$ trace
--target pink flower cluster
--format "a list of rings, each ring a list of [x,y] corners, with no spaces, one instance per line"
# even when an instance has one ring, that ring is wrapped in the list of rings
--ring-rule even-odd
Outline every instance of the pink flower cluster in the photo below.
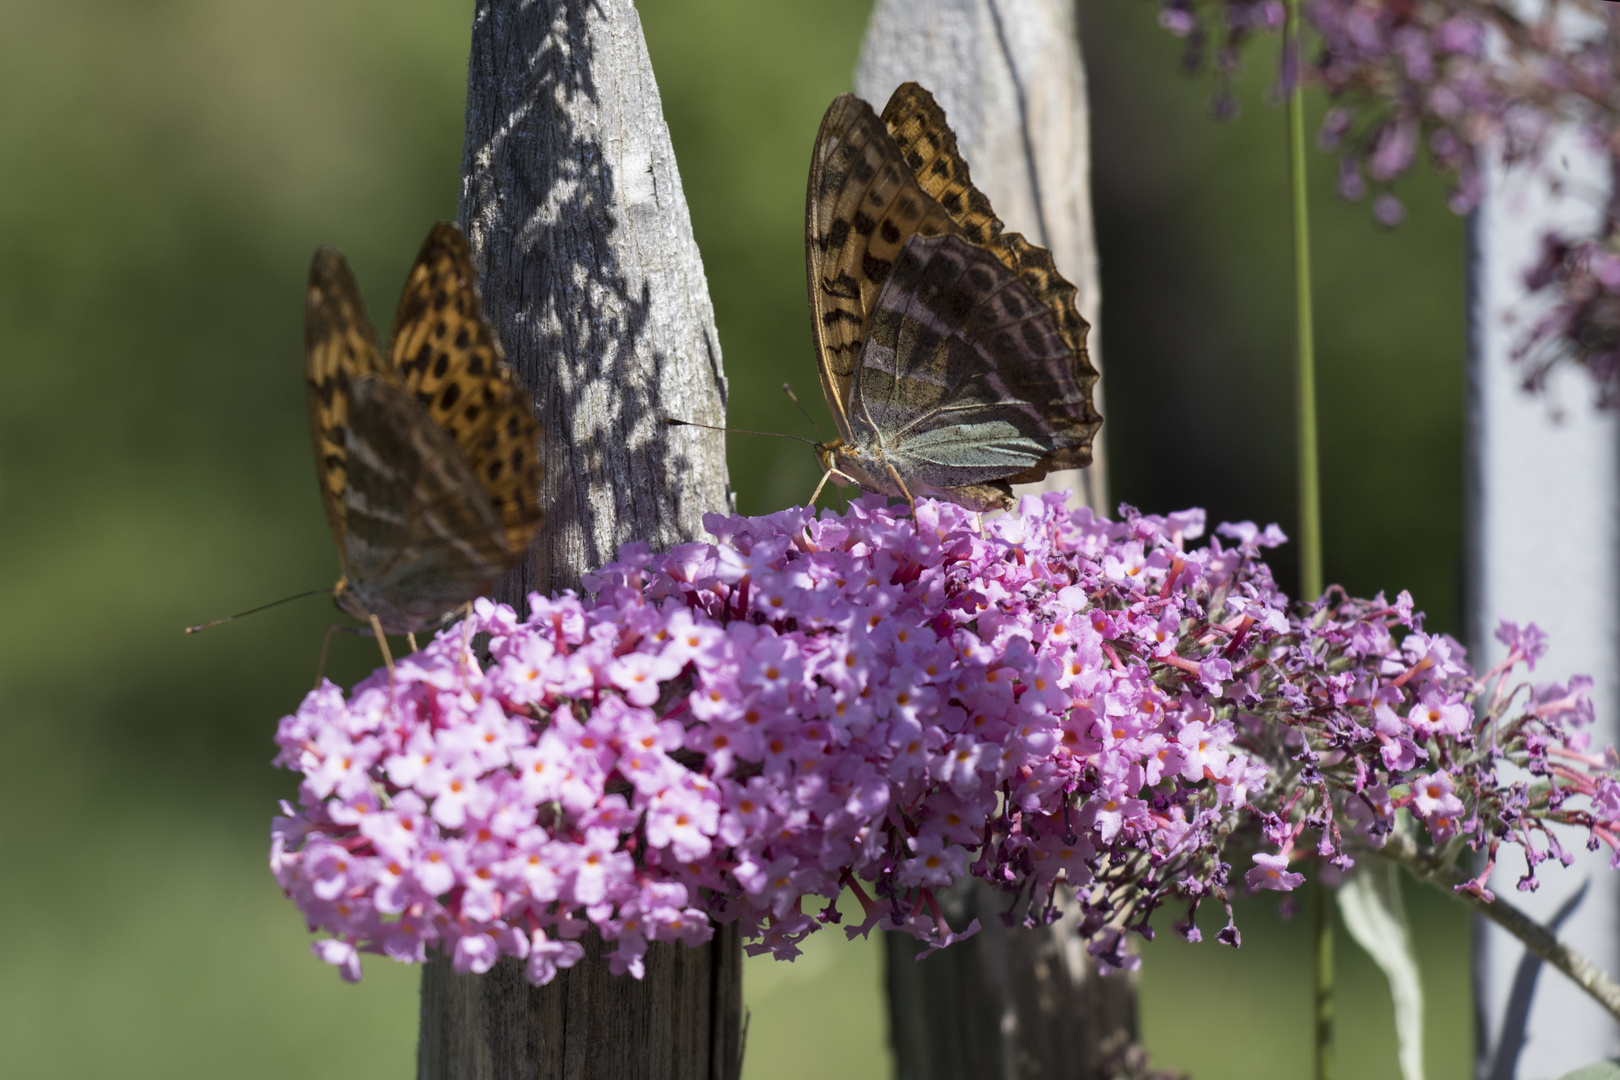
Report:
[[[1249,888],[1293,889],[1295,844],[1306,829],[1321,834],[1318,852],[1346,866],[1339,817],[1377,843],[1402,805],[1424,819],[1436,844],[1458,835],[1494,846],[1505,822],[1526,838],[1548,812],[1546,792],[1498,786],[1488,768],[1506,753],[1535,763],[1567,748],[1559,723],[1582,714],[1578,689],[1541,692],[1526,714],[1497,726],[1513,696],[1500,694],[1488,743],[1468,704],[1477,688],[1453,640],[1423,634],[1409,603],[1330,598],[1293,614],[1258,554],[1282,536],[1244,523],[1199,548],[1202,512],[1102,520],[1050,497],[988,522],[953,505],[919,501],[914,515],[867,496],[842,516],[800,508],[757,519],[710,517],[715,539],[655,555],[636,544],[585,584],[594,598],[530,596],[527,617],[486,601],[424,649],[344,694],[326,683],[280,724],[278,763],[302,774],[297,807],[286,803],[272,830],[272,870],[321,939],[314,951],[354,979],[364,951],[412,962],[443,949],[458,971],[484,972],[502,955],[522,958],[535,984],[580,960],[586,931],[614,944],[612,969],[640,976],[650,941],[706,941],[715,922],[737,922],[752,951],[792,958],[806,935],[839,917],[832,900],[849,888],[866,915],[848,934],[903,929],[937,949],[978,929],[946,925],[934,893],[971,873],[1006,891],[1010,923],[1052,920],[1058,883],[1074,888],[1084,911],[1081,932],[1104,969],[1132,964],[1122,939],[1171,899],[1189,908],[1177,930],[1196,940],[1193,914],[1204,899],[1228,902],[1227,835],[1247,820],[1273,850],[1252,854]],[[1612,843],[1615,813],[1560,802],[1557,811]],[[1229,909],[1221,940],[1238,943]],[[1620,802],[1594,785],[1588,802]]]
[[[1242,804],[1265,770],[1229,747],[1236,730],[1210,710],[1232,665],[1217,655],[1196,663],[1175,656],[1185,604],[1248,564],[1247,552],[1178,551],[1201,527],[1201,514],[1114,524],[1034,501],[1019,515],[986,522],[952,505],[920,503],[916,522],[867,499],[842,518],[795,510],[756,520],[712,520],[719,544],[689,544],[655,557],[633,547],[590,582],[596,600],[532,597],[526,620],[489,602],[418,654],[359,686],[350,701],[327,684],[280,726],[281,764],[302,771],[301,806],[276,822],[274,863],[279,880],[313,925],[334,934],[319,950],[353,974],[359,948],[419,961],[430,944],[449,949],[459,970],[484,971],[499,954],[527,956],[531,980],[542,983],[581,955],[576,939],[589,924],[615,943],[614,968],[639,974],[647,941],[707,938],[710,918],[739,921],[756,947],[787,957],[832,911],[805,912],[803,898],[856,889],[869,910],[862,932],[883,919],[940,946],[957,936],[940,920],[932,893],[976,867],[1041,909],[1058,878],[1084,886],[1106,853],[1164,859],[1209,845],[1214,819]],[[1226,620],[1272,632],[1288,624],[1263,598],[1238,595]],[[1159,656],[1190,685],[1162,687],[1147,658]],[[467,641],[490,634],[487,668],[467,653]],[[1131,607],[1097,601],[1115,595],[1140,597]]]
[[[1319,142],[1340,157],[1339,193],[1349,201],[1362,199],[1371,185],[1382,192],[1374,202],[1374,216],[1384,225],[1398,224],[1405,212],[1391,191],[1394,181],[1411,171],[1425,146],[1435,167],[1454,179],[1447,203],[1456,214],[1468,213],[1482,194],[1481,153],[1497,152],[1510,162],[1534,157],[1544,146],[1562,99],[1540,80],[1539,54],[1522,55],[1509,49],[1500,54],[1488,48],[1495,14],[1517,25],[1507,10],[1466,0],[1425,0],[1421,3],[1397,5],[1378,0],[1310,0],[1308,15],[1321,37],[1321,48],[1313,72],[1338,104],[1324,119]]]
[[[1537,868],[1550,854],[1570,864],[1554,827],[1569,826],[1585,831],[1589,849],[1608,844],[1612,867],[1620,869],[1620,761],[1611,747],[1601,754],[1590,753],[1590,677],[1536,686],[1508,681],[1520,664],[1531,670],[1547,646],[1540,629],[1503,621],[1496,635],[1509,649],[1504,661],[1476,678],[1456,640],[1422,633],[1422,618],[1404,592],[1394,604],[1349,598],[1334,586],[1297,624],[1298,631],[1271,652],[1290,677],[1250,713],[1241,745],[1271,765],[1280,783],[1252,800],[1250,809],[1263,816],[1262,835],[1288,853],[1305,831],[1317,832],[1316,854],[1344,870],[1353,865],[1340,824],[1350,825],[1355,846],[1381,848],[1404,810],[1428,833],[1424,858],[1448,864],[1463,845],[1488,854],[1480,875],[1460,888],[1489,899],[1485,884],[1502,843],[1518,845],[1526,852],[1528,871],[1516,886],[1524,892],[1538,887]],[[1524,771],[1531,780],[1509,781],[1504,765]],[[1408,631],[1398,643],[1389,631],[1396,627]]]

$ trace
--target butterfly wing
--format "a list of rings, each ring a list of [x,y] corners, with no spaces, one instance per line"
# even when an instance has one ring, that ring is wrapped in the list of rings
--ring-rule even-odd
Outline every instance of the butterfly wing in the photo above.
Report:
[[[305,322],[308,398],[324,503],[345,574],[335,597],[342,608],[361,618],[376,615],[389,632],[416,631],[483,592],[526,553],[539,522],[538,425],[481,312],[468,245],[454,225],[435,226],[410,273],[384,360],[346,261],[331,247],[318,252],[312,267]]]
[[[852,438],[847,403],[872,310],[903,245],[912,235],[937,235],[958,230],[948,213],[921,188],[888,129],[865,101],[847,94],[836,99],[825,114],[814,146],[807,193],[806,224],[807,276],[816,355],[825,397],[844,440]]]
[[[349,454],[348,483],[344,496],[350,522],[342,549],[349,587],[339,601],[360,618],[375,614],[391,633],[419,629],[484,592],[514,562],[498,512],[482,494],[480,482],[450,433],[433,421],[417,399],[396,381],[372,373],[351,380],[351,422],[347,434]]]
[[[915,82],[905,82],[895,89],[883,110],[882,119],[921,188],[942,205],[966,237],[976,244],[995,249],[1002,237],[1004,224],[991,207],[988,198],[973,185],[967,163],[958,150],[956,137],[946,121],[945,114],[930,92]]]
[[[1076,288],[1058,273],[1050,252],[1027,241],[1019,232],[1005,232],[987,197],[975,187],[942,109],[929,91],[914,82],[904,83],[894,91],[881,117],[921,187],[949,213],[962,235],[992,252],[1001,263],[1018,275],[1031,296],[1050,312],[1070,355],[1071,379],[1083,392],[1083,400],[1064,401],[1070,424],[1088,425],[1091,433],[1082,440],[1066,442],[1008,481],[1018,483],[1040,479],[1046,472],[1082,467],[1091,462],[1091,442],[1102,421],[1092,402],[1092,391],[1098,375],[1085,346],[1090,327],[1075,305]]]
[[[538,452],[539,427],[527,394],[516,381],[482,312],[470,247],[462,233],[452,224],[440,223],[431,231],[408,278],[395,316],[387,363],[400,374],[404,387],[454,441],[498,516],[513,563],[527,551],[541,518],[539,503],[541,468]]]
[[[850,399],[854,444],[878,446],[914,494],[935,494],[976,507],[1001,503],[1010,478],[1026,475],[1077,448],[1088,448],[1096,427],[1084,416],[1090,389],[1075,377],[1071,352],[1054,313],[1035,298],[1024,279],[1004,265],[993,252],[956,235],[913,238],[906,243],[878,299]]]
[[[348,511],[345,500],[349,469],[347,436],[352,405],[349,389],[353,377],[383,370],[376,334],[346,260],[336,249],[326,245],[317,252],[311,266],[306,297],[305,339],[306,351],[306,396],[323,505],[335,543],[342,555],[348,528]]]

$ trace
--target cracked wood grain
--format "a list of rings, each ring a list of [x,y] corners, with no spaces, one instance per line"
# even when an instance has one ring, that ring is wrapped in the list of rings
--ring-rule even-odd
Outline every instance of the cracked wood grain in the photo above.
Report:
[[[638,17],[630,0],[477,0],[470,50],[460,223],[475,248],[486,310],[511,362],[534,397],[542,434],[544,519],[532,561],[506,582],[499,598],[520,604],[529,591],[577,588],[584,574],[611,560],[622,543],[642,539],[656,550],[703,536],[702,515],[730,508],[723,439],[718,433],[663,425],[664,416],[723,424],[727,389],[707,286]],[[707,947],[653,944],[642,980],[609,974],[603,943],[590,936],[585,960],[543,988],[530,987],[510,957],[484,975],[456,975],[442,956],[423,967],[418,1080],[734,1080],[740,1073],[741,954],[734,928],[720,928]]]

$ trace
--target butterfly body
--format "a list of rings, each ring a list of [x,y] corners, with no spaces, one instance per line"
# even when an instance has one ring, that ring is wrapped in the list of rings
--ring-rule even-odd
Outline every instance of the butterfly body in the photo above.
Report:
[[[440,224],[432,231],[407,281],[386,354],[382,352],[345,259],[330,247],[319,250],[312,265],[306,308],[307,393],[323,502],[343,570],[333,596],[339,609],[397,634],[427,629],[489,588],[526,553],[539,522],[537,428],[527,396],[514,380],[481,313],[468,244],[453,225]]]
[[[942,497],[979,510],[1009,505],[1011,484],[1089,463],[1091,439],[1100,423],[1089,394],[1097,376],[1084,351],[1087,327],[1073,306],[1074,288],[1056,274],[1049,253],[1002,229],[986,198],[973,187],[942,113],[926,90],[909,83],[898,89],[880,119],[865,102],[846,94],[830,106],[815,145],[807,204],[807,263],[818,367],[840,438],[817,446],[822,465],[885,495]]]

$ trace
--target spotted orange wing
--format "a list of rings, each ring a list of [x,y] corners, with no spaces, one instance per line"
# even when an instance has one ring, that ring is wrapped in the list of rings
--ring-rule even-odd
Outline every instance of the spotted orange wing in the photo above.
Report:
[[[538,501],[541,473],[537,447],[539,428],[526,392],[518,384],[482,312],[470,247],[459,228],[442,222],[431,231],[408,278],[395,316],[387,362],[402,375],[405,388],[426,408],[434,423],[455,440],[500,518],[511,550],[526,552],[541,517]]]
[[[1084,409],[1074,410],[1072,429],[1090,428],[1083,438],[1062,445],[1031,469],[1007,479],[1011,484],[1039,480],[1046,472],[1082,467],[1091,462],[1091,442],[1102,421],[1091,400],[1098,373],[1090,361],[1086,345],[1090,327],[1075,305],[1077,288],[1059,274],[1050,252],[1027,241],[1020,233],[1006,231],[986,196],[973,185],[967,163],[961,155],[942,108],[927,89],[914,82],[906,82],[893,91],[881,118],[920,186],[944,208],[965,237],[992,252],[1002,264],[1017,274],[1035,300],[1051,312],[1057,329],[1070,351],[1073,380],[1085,394]]]
[[[807,278],[817,360],[826,399],[845,441],[851,438],[848,410],[851,380],[857,368],[876,301],[906,241],[914,235],[933,236],[961,231],[946,210],[923,190],[887,127],[866,102],[848,93],[837,98],[825,113],[813,150],[807,194],[806,223]]]
[[[1005,227],[985,195],[973,185],[968,168],[942,110],[929,91],[912,81],[898,86],[883,109],[882,120],[920,186],[948,212],[966,238],[983,247],[991,248],[1006,263],[1006,256],[998,245]]]
[[[377,336],[346,260],[334,247],[324,246],[316,252],[311,268],[306,297],[305,339],[306,355],[306,395],[323,505],[333,537],[341,551],[347,531],[347,509],[344,496],[348,482],[349,456],[348,441],[351,401],[350,387],[353,377],[384,371]]]
[[[329,246],[316,253],[305,307],[307,392],[323,500],[344,573],[334,596],[341,608],[363,619],[375,616],[389,633],[422,630],[487,589],[526,553],[539,522],[538,428],[527,397],[517,385],[481,312],[467,242],[451,224],[433,229],[407,281],[386,358],[377,349],[376,335],[344,258]]]

